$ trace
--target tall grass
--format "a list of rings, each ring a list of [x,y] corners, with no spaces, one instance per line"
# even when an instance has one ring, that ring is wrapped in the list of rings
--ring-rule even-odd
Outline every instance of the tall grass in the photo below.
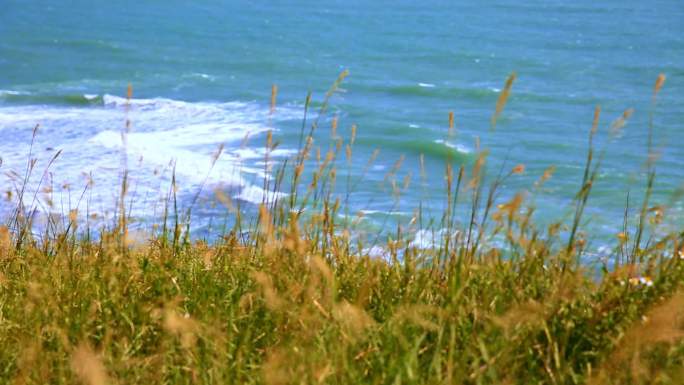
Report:
[[[490,177],[486,150],[481,150],[473,163],[454,170],[451,160],[445,165],[445,212],[430,248],[413,243],[406,235],[424,225],[420,209],[406,226],[399,226],[385,237],[374,237],[386,258],[378,258],[353,230],[361,215],[347,211],[356,186],[350,177],[356,126],[346,140],[338,135],[338,120],[332,119],[332,142],[326,153],[313,139],[327,112],[330,99],[346,76],[343,72],[323,99],[317,117],[310,121],[311,94],[307,95],[298,154],[266,175],[263,201],[255,218],[247,218],[239,204],[219,191],[217,197],[235,218],[233,226],[211,244],[191,238],[189,222],[194,199],[184,216],[176,195],[176,179],[172,179],[162,222],[141,241],[129,235],[127,165],[123,166],[117,225],[100,227],[98,237],[83,236],[76,212],[68,216],[69,226],[35,234],[31,220],[35,209],[23,198],[35,164],[30,153],[25,175],[16,189],[17,210],[0,230],[0,382],[22,384],[132,384],[265,383],[480,384],[681,383],[684,373],[684,231],[658,237],[653,230],[664,210],[650,207],[651,192],[657,183],[650,139],[647,151],[647,187],[635,229],[618,223],[614,263],[602,265],[600,276],[580,261],[587,246],[581,223],[606,149],[594,149],[600,114],[598,106],[588,133],[588,149],[583,176],[576,192],[572,219],[541,227],[533,223],[534,198],[520,193],[507,200],[501,199],[501,185],[525,171],[524,164],[501,168]],[[410,186],[410,178],[396,179],[401,160],[384,177],[394,197]],[[514,74],[507,81],[491,121],[492,130],[511,92]],[[344,195],[335,194],[339,169],[347,167]],[[554,174],[550,166],[532,187],[534,192]],[[265,165],[273,164],[268,155],[278,144],[268,134]],[[610,129],[619,131],[631,114],[629,109]],[[270,114],[276,111],[277,86],[272,87]],[[660,75],[654,88],[653,103],[666,78]],[[455,135],[453,112],[448,118],[449,136]],[[123,139],[132,125],[127,119]]]

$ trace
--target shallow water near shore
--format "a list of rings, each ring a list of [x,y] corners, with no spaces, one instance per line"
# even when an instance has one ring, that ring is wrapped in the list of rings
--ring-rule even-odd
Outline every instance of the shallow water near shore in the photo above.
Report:
[[[203,190],[194,220],[202,237],[214,234],[209,219],[226,213],[224,207],[210,203],[214,190],[221,189],[250,208],[262,201],[267,162],[283,162],[297,151],[306,94],[311,89],[316,107],[331,83],[344,68],[351,73],[333,97],[329,113],[322,118],[316,141],[325,153],[330,145],[330,119],[339,117],[338,135],[348,140],[352,123],[359,125],[351,167],[340,160],[338,193],[347,195],[346,172],[351,174],[349,212],[366,211],[369,232],[409,221],[418,206],[438,219],[445,205],[444,163],[467,164],[475,158],[477,139],[488,151],[492,173],[524,163],[526,172],[508,179],[501,199],[532,186],[548,166],[556,165],[556,174],[535,197],[540,221],[566,217],[581,180],[594,107],[602,105],[601,138],[606,138],[609,125],[628,108],[636,109],[620,137],[609,145],[602,171],[590,201],[587,229],[598,244],[611,240],[621,227],[628,191],[637,208],[645,183],[644,170],[649,113],[654,110],[655,143],[660,152],[654,201],[666,205],[684,181],[684,7],[680,1],[634,2],[489,2],[475,6],[436,2],[301,2],[295,5],[278,2],[209,2],[200,6],[178,1],[142,4],[75,1],[68,6],[45,1],[24,2],[9,0],[0,14],[0,122],[1,190],[11,190],[26,167],[34,126],[40,124],[32,155],[38,158],[36,184],[54,153],[63,150],[44,179],[55,202],[44,210],[64,211],[89,202],[91,212],[114,212],[122,162],[131,170],[131,194],[136,197],[131,210],[136,219],[154,218],[162,209],[159,198],[168,194],[172,169],[178,178],[179,196],[187,205]],[[489,120],[504,81],[513,70],[518,74],[511,97],[494,133],[489,128]],[[399,198],[392,198],[385,176],[401,156],[405,158],[396,180],[412,175],[413,183]],[[667,213],[670,228],[684,227],[684,207],[675,200]],[[668,76],[655,108],[651,104],[652,86],[659,72]],[[269,130],[280,144],[265,162],[266,134]],[[271,84],[279,86],[276,112],[269,113]],[[456,136],[447,137],[448,111],[454,111]],[[128,120],[131,126],[123,159],[121,132]],[[426,177],[420,178],[419,155],[425,155]],[[125,98],[127,83],[133,84],[134,96],[129,104]],[[211,162],[221,143],[225,147],[214,167]],[[366,167],[374,149],[381,149],[376,162]],[[82,200],[81,191],[92,182],[92,186]],[[11,203],[3,201],[0,206],[6,212]]]

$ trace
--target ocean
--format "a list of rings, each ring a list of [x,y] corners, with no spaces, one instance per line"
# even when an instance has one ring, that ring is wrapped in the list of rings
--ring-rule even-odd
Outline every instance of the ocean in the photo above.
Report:
[[[181,207],[195,205],[193,221],[197,236],[210,238],[219,233],[218,219],[232,215],[213,199],[218,189],[252,212],[264,197],[264,177],[297,153],[307,92],[313,94],[307,127],[315,118],[327,91],[342,70],[350,74],[331,97],[328,112],[320,117],[315,144],[325,154],[338,138],[349,144],[352,124],[358,125],[351,163],[339,158],[337,192],[346,206],[341,212],[364,213],[365,231],[393,231],[398,223],[407,226],[418,207],[437,222],[445,206],[445,164],[470,168],[479,150],[488,150],[489,176],[523,163],[526,172],[507,178],[500,191],[499,203],[524,190],[534,202],[540,223],[570,218],[573,199],[580,186],[595,106],[602,109],[596,146],[607,150],[582,228],[597,245],[610,244],[621,227],[629,196],[628,218],[634,220],[643,195],[648,131],[651,118],[658,157],[654,204],[667,205],[665,230],[684,228],[684,205],[676,197],[684,182],[684,6],[681,0],[563,1],[294,1],[33,1],[2,0],[0,14],[0,188],[3,193],[0,212],[8,213],[30,158],[37,158],[30,185],[36,191],[23,199],[43,212],[99,213],[103,218],[115,212],[123,163],[130,171],[130,214],[141,224],[159,217],[175,171]],[[514,71],[518,76],[494,131],[489,122],[505,80]],[[620,134],[609,140],[609,126],[631,107],[635,111]],[[654,105],[652,99],[654,82],[661,72],[668,78]],[[553,164],[556,173],[542,188],[535,190],[534,183]],[[410,185],[399,194],[392,194],[391,177],[400,185],[410,178]],[[276,110],[270,112],[271,85],[278,86]],[[448,135],[448,112],[454,112],[455,135]],[[278,146],[272,152],[265,149],[269,130]],[[129,124],[124,156],[122,131]],[[395,176],[390,172],[399,159],[404,159]],[[456,214],[467,222],[465,205]],[[132,100],[127,101],[127,85],[132,84]],[[331,130],[333,118],[339,121],[335,134]],[[367,164],[377,148],[377,160]]]

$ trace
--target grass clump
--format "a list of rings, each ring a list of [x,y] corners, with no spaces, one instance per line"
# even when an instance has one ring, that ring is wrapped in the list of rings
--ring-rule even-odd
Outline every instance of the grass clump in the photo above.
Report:
[[[339,221],[342,200],[334,195],[338,152],[351,157],[356,129],[346,144],[338,140],[326,156],[315,156],[313,136],[320,120],[316,118],[306,135],[304,121],[300,149],[288,174],[284,167],[264,183],[266,191],[282,191],[283,179],[291,173],[292,185],[287,195],[265,196],[257,216],[248,225],[237,208],[235,226],[214,242],[193,241],[174,195],[170,194],[164,225],[142,237],[130,234],[125,217],[126,171],[122,173],[121,217],[112,228],[102,227],[97,237],[84,236],[76,214],[68,216],[67,226],[50,226],[38,235],[32,228],[33,213],[20,202],[7,226],[0,227],[0,382],[19,384],[215,384],[233,383],[288,384],[292,383],[449,384],[564,384],[681,383],[684,373],[684,231],[660,235],[649,200],[656,169],[649,159],[647,190],[636,227],[621,227],[613,258],[596,269],[579,261],[586,251],[586,239],[581,230],[582,218],[603,155],[595,153],[593,141],[599,116],[598,108],[590,136],[584,176],[575,199],[572,220],[538,227],[532,221],[534,202],[521,193],[508,200],[500,199],[499,189],[506,179],[526,171],[521,164],[488,180],[486,152],[456,171],[450,162],[446,169],[446,209],[434,245],[427,247],[411,242],[404,227],[387,237],[382,248],[385,258],[378,258],[355,237],[348,221]],[[491,124],[503,109],[515,75],[510,77]],[[344,72],[327,95],[320,111],[324,114],[328,100],[345,76]],[[300,187],[305,167],[312,167],[310,181]],[[541,175],[537,186],[552,176],[552,167]],[[393,191],[401,189],[388,173]],[[419,212],[407,227],[420,223]],[[664,81],[659,76],[654,97]],[[469,212],[456,212],[467,202]],[[275,110],[275,85],[270,110]],[[275,147],[269,134],[269,149]]]

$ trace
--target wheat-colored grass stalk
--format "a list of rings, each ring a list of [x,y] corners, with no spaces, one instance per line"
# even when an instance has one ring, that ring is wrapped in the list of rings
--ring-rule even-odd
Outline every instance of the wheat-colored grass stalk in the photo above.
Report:
[[[490,129],[493,130],[495,129],[497,121],[501,114],[509,98],[512,87],[517,75],[514,71],[509,76],[505,82],[504,87],[500,93],[496,103],[495,111],[490,120]]]
[[[277,99],[278,87],[276,84],[273,84],[271,88],[270,107],[270,114],[274,113],[276,109],[276,103]]]

